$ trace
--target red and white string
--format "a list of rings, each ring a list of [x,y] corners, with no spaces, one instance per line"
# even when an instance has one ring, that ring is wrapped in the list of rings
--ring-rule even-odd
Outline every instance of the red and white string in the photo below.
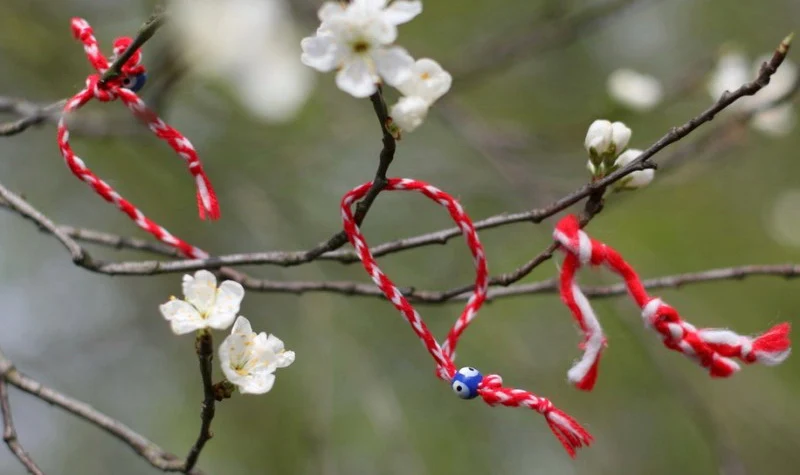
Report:
[[[59,148],[70,171],[77,177],[86,183],[105,200],[114,204],[140,227],[161,241],[178,249],[186,256],[192,258],[206,258],[208,254],[173,235],[150,219],[113,189],[109,184],[98,178],[74,152],[69,143],[69,132],[66,125],[66,117],[93,99],[103,102],[108,102],[119,98],[135,116],[144,121],[155,135],[166,142],[187,164],[196,184],[198,209],[201,218],[217,219],[220,214],[217,198],[198,156],[190,141],[178,131],[167,124],[148,108],[135,92],[122,86],[125,79],[145,72],[144,66],[140,64],[142,51],[137,50],[122,67],[120,76],[102,83],[101,77],[109,68],[110,62],[101,52],[91,26],[82,18],[73,18],[71,25],[73,36],[83,43],[86,56],[97,73],[88,76],[84,88],[67,101],[58,124],[57,137]],[[122,54],[132,43],[131,38],[122,37],[115,40],[113,52],[115,56]]]
[[[364,268],[389,301],[398,309],[434,360],[438,377],[449,382],[456,375],[455,351],[459,338],[474,319],[485,300],[488,283],[488,269],[484,250],[471,220],[462,207],[452,196],[427,183],[412,179],[390,178],[383,191],[417,191],[447,209],[451,217],[462,231],[475,263],[476,277],[473,292],[464,309],[449,332],[443,345],[436,340],[417,311],[388,277],[380,269],[356,223],[351,209],[354,203],[366,195],[373,183],[366,183],[347,192],[340,201],[344,229]],[[529,408],[543,415],[552,431],[570,455],[574,457],[576,449],[590,444],[593,438],[582,426],[564,412],[554,407],[550,401],[525,390],[504,387],[500,376],[491,374],[485,376],[478,387],[478,394],[487,404]]]
[[[682,353],[708,370],[712,377],[727,377],[741,369],[733,357],[748,364],[756,362],[771,366],[783,362],[790,354],[789,323],[778,324],[760,336],[754,337],[744,336],[725,329],[698,329],[681,318],[678,312],[658,298],[649,296],[637,274],[618,252],[609,246],[593,239],[580,229],[580,223],[575,215],[567,215],[557,225],[553,235],[565,255],[561,268],[560,281],[561,297],[577,321],[584,335],[581,346],[584,351],[582,358],[575,363],[568,373],[569,380],[582,390],[591,390],[596,381],[600,357],[606,344],[606,339],[593,308],[575,281],[575,275],[581,266],[604,266],[622,277],[631,297],[641,310],[645,325],[660,334],[666,347]]]

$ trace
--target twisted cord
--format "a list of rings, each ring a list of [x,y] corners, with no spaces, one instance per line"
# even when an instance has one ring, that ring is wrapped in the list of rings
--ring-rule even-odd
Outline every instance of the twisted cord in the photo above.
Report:
[[[600,357],[607,342],[594,310],[575,281],[575,275],[582,266],[604,266],[622,277],[632,299],[641,310],[645,325],[660,334],[666,347],[682,353],[708,370],[712,377],[728,377],[741,369],[733,357],[748,364],[757,362],[767,365],[776,365],[784,361],[790,353],[789,323],[778,324],[760,336],[755,337],[743,336],[727,329],[699,329],[682,319],[678,312],[660,299],[648,295],[638,275],[616,250],[605,244],[591,238],[581,229],[577,217],[569,214],[557,224],[554,235],[565,255],[560,274],[560,290],[562,299],[574,316],[585,336],[581,346],[585,353],[568,372],[568,379],[580,389],[591,390],[596,382]]]
[[[142,84],[134,82],[147,72],[141,62],[141,51],[137,50],[121,68],[120,75],[103,83],[100,76],[108,70],[110,62],[100,51],[99,45],[88,22],[79,18],[73,18],[71,25],[73,36],[82,42],[88,60],[97,73],[88,76],[84,88],[67,101],[57,128],[57,141],[67,166],[74,175],[86,183],[105,200],[114,204],[140,227],[161,241],[180,250],[186,256],[192,258],[207,258],[208,254],[175,236],[150,219],[113,189],[109,184],[98,178],[74,152],[69,143],[69,134],[65,119],[68,114],[74,112],[93,99],[103,102],[109,102],[119,98],[135,116],[145,122],[155,135],[166,142],[187,164],[196,184],[198,208],[201,218],[217,219],[220,215],[218,202],[214,190],[190,141],[179,132],[167,124],[148,108],[135,91]],[[132,41],[129,37],[122,37],[114,42],[114,56],[119,55],[129,47]]]
[[[476,276],[473,292],[461,314],[452,327],[442,345],[434,338],[419,314],[389,278],[379,268],[354,218],[352,207],[355,202],[365,196],[373,183],[366,183],[346,192],[341,201],[341,209],[344,231],[368,274],[385,295],[400,312],[435,361],[437,377],[450,383],[452,389],[461,398],[468,399],[479,397],[490,406],[499,405],[532,409],[544,416],[550,428],[570,456],[574,457],[578,448],[590,445],[593,438],[581,425],[546,399],[521,389],[504,387],[500,375],[490,374],[484,377],[475,368],[465,367],[457,370],[454,363],[456,346],[460,337],[477,315],[478,311],[485,300],[488,283],[488,269],[485,253],[471,220],[462,207],[452,196],[427,183],[412,179],[390,178],[383,191],[417,191],[447,209],[451,217],[461,230],[474,260]]]

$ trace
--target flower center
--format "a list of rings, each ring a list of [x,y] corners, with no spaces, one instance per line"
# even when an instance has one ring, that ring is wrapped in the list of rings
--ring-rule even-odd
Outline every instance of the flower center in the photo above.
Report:
[[[352,45],[353,49],[356,53],[364,53],[368,51],[370,44],[365,41],[361,40],[356,42]]]
[[[420,75],[421,79],[425,80],[430,79],[430,74],[427,72],[425,72]]]

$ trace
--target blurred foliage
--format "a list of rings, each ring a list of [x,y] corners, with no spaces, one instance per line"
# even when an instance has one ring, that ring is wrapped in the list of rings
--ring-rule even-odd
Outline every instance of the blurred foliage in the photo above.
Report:
[[[579,339],[569,314],[555,295],[512,298],[487,305],[459,348],[459,362],[502,374],[508,383],[545,395],[592,430],[597,444],[570,461],[537,414],[459,401],[433,374],[433,364],[392,306],[378,299],[319,294],[299,296],[247,293],[242,311],[257,328],[278,334],[299,357],[292,367],[279,373],[274,390],[264,397],[238,396],[218,406],[213,439],[202,454],[199,465],[211,474],[302,473],[338,474],[511,473],[561,474],[790,473],[799,464],[800,412],[795,402],[800,386],[797,358],[777,368],[751,367],[729,380],[712,380],[688,360],[665,349],[641,324],[635,308],[624,298],[596,302],[610,342],[598,387],[589,395],[574,390],[564,380]],[[390,175],[426,179],[459,197],[474,218],[541,206],[587,181],[582,140],[588,123],[599,116],[624,121],[635,131],[631,145],[640,149],[711,103],[701,83],[647,115],[621,111],[606,98],[605,79],[616,67],[631,67],[660,77],[669,88],[732,41],[754,56],[772,50],[800,17],[800,4],[794,0],[741,2],[709,1],[641,1],[566,44],[526,57],[462,87],[457,78],[449,97],[493,131],[525,137],[528,143],[507,153],[481,154],[437,114],[401,142]],[[368,100],[356,101],[335,88],[332,76],[319,76],[317,91],[295,121],[287,125],[262,124],[246,114],[222,85],[203,82],[190,74],[178,82],[165,103],[167,119],[194,141],[220,196],[224,217],[217,223],[197,222],[191,179],[169,149],[148,134],[74,138],[74,146],[90,167],[169,230],[215,252],[309,248],[339,228],[338,199],[344,191],[373,177],[381,138]],[[179,289],[180,275],[108,278],[75,268],[57,242],[9,212],[0,212],[0,344],[23,371],[116,417],[181,457],[198,434],[201,393],[192,337],[173,337],[156,306]],[[777,218],[771,208],[782,192],[799,187],[798,134],[777,140],[740,129],[733,146],[658,170],[654,185],[644,191],[612,196],[591,229],[596,238],[613,243],[646,277],[721,266],[800,261],[800,249],[779,243],[770,232]],[[89,18],[104,45],[121,32],[134,32],[153,6],[150,2],[4,0],[0,5],[0,93],[48,103],[77,91],[89,70],[80,47],[69,35],[70,16]],[[598,2],[582,1],[425,2],[425,14],[402,28],[399,41],[416,56],[433,56],[447,68],[473,61],[486,39],[518,35],[565,11],[576,11]],[[139,236],[143,233],[66,172],[56,146],[54,128],[48,125],[0,141],[0,179],[58,222]],[[19,437],[48,474],[157,474],[124,445],[83,422],[12,390]],[[694,286],[660,293],[693,323],[755,333],[780,320],[794,320],[800,301],[796,282],[765,278]],[[461,241],[393,255],[380,260],[400,285],[442,289],[471,279],[471,262]],[[371,243],[451,226],[444,213],[416,197],[390,195],[378,199],[363,228]],[[552,221],[536,226],[520,224],[482,233],[493,272],[510,271],[548,244]],[[254,275],[275,279],[368,279],[357,265],[322,263],[293,268],[254,267]],[[434,331],[441,336],[460,310],[456,304],[419,308]],[[145,46],[145,62],[153,61],[170,43],[166,32]],[[127,117],[122,104],[92,104],[87,111]],[[0,449],[0,473],[23,473],[7,451]],[[526,281],[553,277],[556,265],[547,262]],[[143,258],[135,253],[94,250],[95,255],[118,259]],[[313,32],[313,18],[300,17],[302,31]],[[717,125],[715,120],[686,140],[693,140]],[[592,281],[612,282],[606,274],[597,274]]]

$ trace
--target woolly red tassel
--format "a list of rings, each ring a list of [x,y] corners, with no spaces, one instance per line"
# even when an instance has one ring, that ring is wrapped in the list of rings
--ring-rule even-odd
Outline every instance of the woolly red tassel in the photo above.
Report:
[[[781,363],[789,355],[791,342],[788,337],[791,329],[790,323],[785,322],[775,326],[754,340],[752,346],[752,351],[758,361],[767,365],[772,365]]]

